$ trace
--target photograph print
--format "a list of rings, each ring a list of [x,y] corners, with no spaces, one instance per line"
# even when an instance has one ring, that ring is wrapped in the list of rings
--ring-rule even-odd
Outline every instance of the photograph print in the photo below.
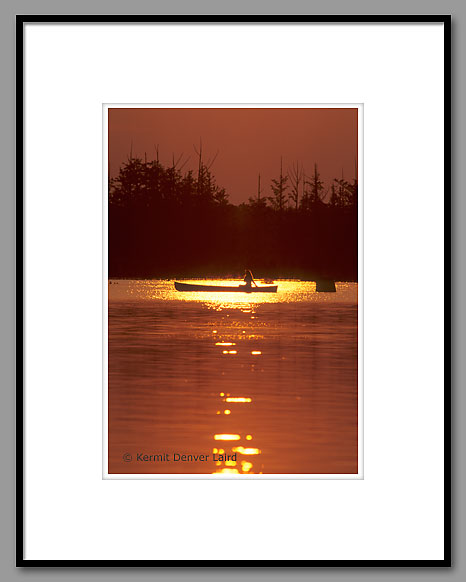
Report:
[[[357,105],[307,106],[116,106],[106,107],[106,235],[106,302],[108,306],[104,398],[106,418],[104,444],[106,478],[156,478],[164,475],[181,478],[274,478],[356,478],[361,475],[360,440],[361,385],[358,381],[358,275],[361,271],[358,212],[363,204],[359,198],[358,128],[362,111]]]

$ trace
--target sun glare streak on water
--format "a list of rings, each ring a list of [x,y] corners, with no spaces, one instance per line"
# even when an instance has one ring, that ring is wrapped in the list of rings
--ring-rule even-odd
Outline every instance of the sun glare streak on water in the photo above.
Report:
[[[240,293],[176,292],[171,281],[142,281],[118,280],[109,284],[109,472],[114,473],[209,473],[233,475],[264,473],[357,473],[357,283],[337,283],[337,293],[316,293],[314,282],[278,281],[278,294]],[[127,452],[149,454],[209,454],[209,462],[149,463],[125,463],[121,457]],[[238,285],[237,281],[202,280],[203,285]]]

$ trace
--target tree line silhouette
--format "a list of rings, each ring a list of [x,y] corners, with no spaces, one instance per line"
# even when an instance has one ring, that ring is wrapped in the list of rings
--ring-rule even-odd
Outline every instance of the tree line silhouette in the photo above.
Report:
[[[109,277],[162,278],[224,276],[237,277],[247,268],[252,269],[256,277],[289,277],[313,280],[324,278],[339,280],[357,280],[358,238],[358,186],[356,178],[350,181],[337,177],[326,189],[315,163],[311,175],[306,175],[303,167],[296,163],[285,172],[281,159],[279,173],[264,190],[259,174],[257,189],[246,204],[232,205],[225,189],[217,184],[211,168],[215,159],[203,160],[202,145],[196,151],[198,158],[197,170],[182,171],[187,161],[173,158],[171,165],[162,165],[158,157],[150,161],[132,155],[120,166],[118,175],[109,181]]]

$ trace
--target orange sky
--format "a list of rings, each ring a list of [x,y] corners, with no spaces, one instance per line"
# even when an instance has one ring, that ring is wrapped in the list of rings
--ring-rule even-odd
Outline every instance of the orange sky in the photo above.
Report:
[[[183,161],[190,157],[183,171],[197,168],[197,155],[193,148],[193,143],[197,148],[201,137],[205,159],[212,158],[219,151],[218,155],[211,169],[219,185],[226,188],[231,202],[236,204],[245,201],[257,192],[257,174],[261,174],[263,196],[270,196],[270,178],[278,176],[280,169],[280,156],[283,156],[283,167],[285,172],[296,161],[303,164],[308,175],[316,162],[327,189],[335,177],[341,177],[342,169],[346,180],[354,177],[357,154],[357,109],[321,108],[317,109],[301,108],[147,108],[129,109],[114,108],[109,110],[109,156],[111,176],[115,176],[122,162],[127,159],[132,143],[133,155],[150,160],[155,158],[155,144],[159,145],[159,159],[164,165],[171,164],[173,153],[176,160],[183,153]]]

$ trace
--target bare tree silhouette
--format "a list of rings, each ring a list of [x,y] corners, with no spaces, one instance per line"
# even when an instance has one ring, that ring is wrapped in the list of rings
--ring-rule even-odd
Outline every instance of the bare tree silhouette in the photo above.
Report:
[[[293,204],[295,209],[297,210],[299,206],[300,194],[300,187],[302,180],[303,182],[304,171],[302,166],[300,167],[298,162],[296,161],[292,168],[288,170],[288,175],[290,180],[291,186],[291,191],[289,197]]]
[[[282,157],[280,159],[280,173],[278,179],[272,179],[271,189],[274,195],[268,198],[274,209],[281,212],[286,208],[287,204],[287,200],[286,191],[288,188],[288,176],[283,174],[283,170]]]

